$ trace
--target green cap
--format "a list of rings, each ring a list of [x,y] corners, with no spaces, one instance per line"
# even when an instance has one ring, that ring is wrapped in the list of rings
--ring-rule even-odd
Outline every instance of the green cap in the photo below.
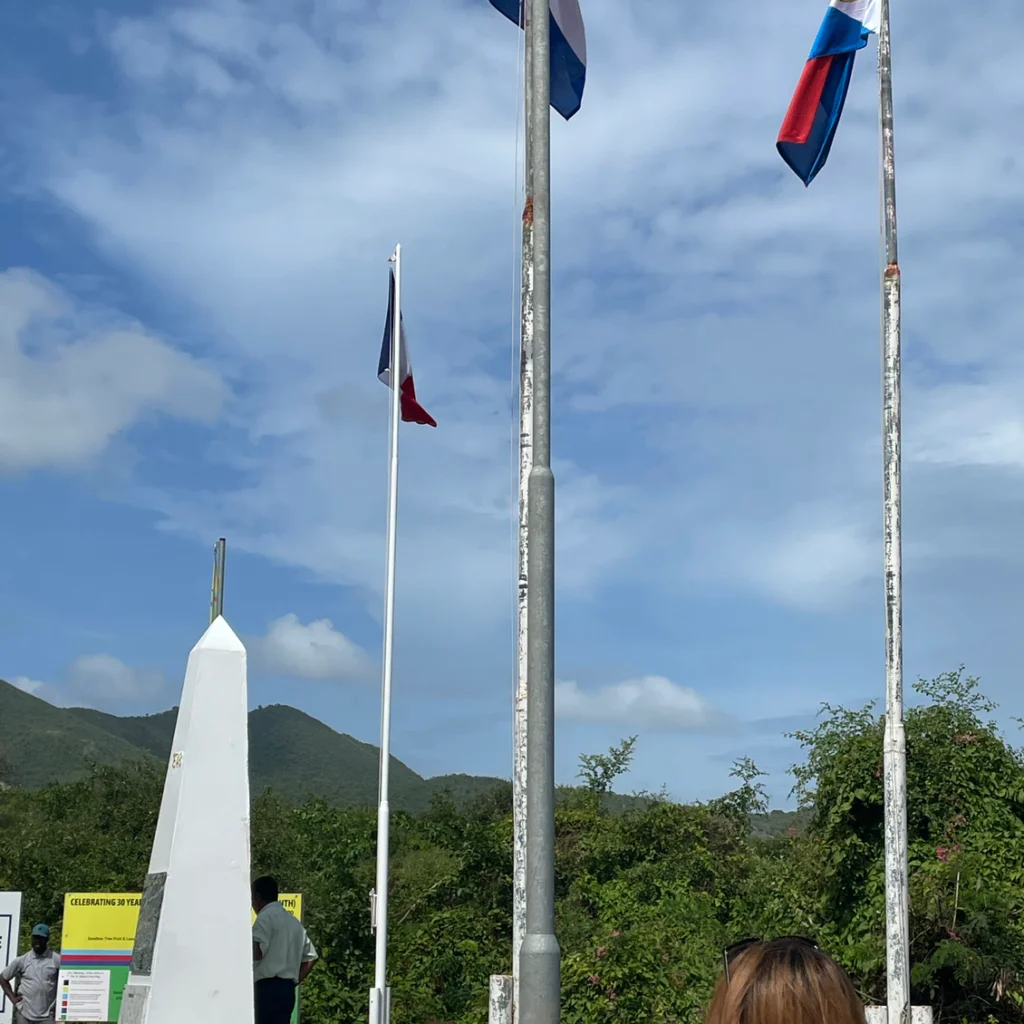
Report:
[[[31,933],[33,937],[41,937],[49,939],[50,934],[50,928],[45,924],[40,923],[33,928]]]

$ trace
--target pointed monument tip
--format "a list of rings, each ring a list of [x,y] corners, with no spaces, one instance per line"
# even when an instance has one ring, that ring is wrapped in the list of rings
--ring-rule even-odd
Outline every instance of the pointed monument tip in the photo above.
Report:
[[[232,651],[245,653],[245,647],[222,615],[213,621],[195,646],[196,650],[213,650]]]

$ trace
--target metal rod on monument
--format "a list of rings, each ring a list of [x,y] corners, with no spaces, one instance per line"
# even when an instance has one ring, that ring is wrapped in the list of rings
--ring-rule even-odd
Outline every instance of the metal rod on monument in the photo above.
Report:
[[[223,614],[224,600],[224,584],[226,557],[226,542],[225,538],[220,538],[214,547],[214,558],[213,577],[211,589],[210,618],[210,623]]]
[[[388,1024],[391,1015],[386,966],[388,913],[389,801],[390,740],[395,590],[395,569],[398,499],[398,459],[401,376],[401,246],[397,245],[390,261],[394,264],[393,304],[389,313],[392,327],[390,370],[391,405],[390,410],[390,450],[387,537],[381,732],[379,779],[380,789],[377,826],[376,875],[374,892],[371,898],[373,919],[375,926],[375,964],[374,987],[370,992],[369,1024]]]
[[[517,678],[514,713],[513,784],[513,889],[512,1012],[513,1020],[519,1020],[520,954],[526,928],[527,769],[528,727],[528,598],[529,562],[528,487],[532,465],[533,419],[533,275],[526,271],[532,260],[533,237],[525,229],[527,220],[532,218],[532,195],[533,183],[530,162],[530,136],[525,132],[523,229],[521,238],[522,252],[520,327],[520,419],[518,504]],[[529,110],[531,91],[531,48],[526,46],[524,61],[524,110]],[[525,32],[526,3],[520,9]]]
[[[550,464],[550,84],[551,73],[549,0],[527,0],[525,41],[530,77],[529,103],[526,109],[527,166],[527,194],[523,222],[523,288],[533,300],[525,314],[532,318],[533,366],[533,417],[532,459],[527,488],[528,569],[527,840],[526,930],[520,954],[520,1019],[523,1024],[558,1024],[560,1016],[560,951],[555,934],[554,886],[554,479]]]
[[[884,784],[888,1024],[911,1024],[910,996],[906,747],[903,715],[902,640],[901,400],[900,272],[898,263],[889,0],[880,0],[880,24],[878,43],[879,103],[881,138],[881,211],[884,264],[882,287],[883,407],[883,523],[885,595],[886,715],[884,738]]]

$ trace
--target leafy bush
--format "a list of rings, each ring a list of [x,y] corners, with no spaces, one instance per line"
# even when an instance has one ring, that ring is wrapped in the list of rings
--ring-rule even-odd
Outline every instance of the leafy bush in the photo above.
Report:
[[[871,706],[859,710],[825,707],[817,728],[797,735],[808,756],[794,771],[806,829],[765,832],[766,806],[757,768],[747,760],[736,765],[737,789],[708,804],[680,805],[650,794],[612,808],[609,790],[632,756],[633,740],[581,760],[582,790],[562,792],[556,813],[558,930],[562,951],[563,1020],[568,1024],[647,1020],[667,1024],[698,1022],[720,969],[723,946],[746,935],[811,934],[846,967],[868,1002],[885,999],[881,720]],[[917,686],[925,702],[907,712],[913,1000],[934,1005],[938,1021],[1019,1024],[1024,1018],[1024,758],[987,719],[994,707],[979,693],[977,681],[958,670]],[[485,1021],[489,974],[510,972],[512,873],[510,791],[505,785],[461,810],[440,795],[423,815],[395,814],[392,830],[389,957],[395,1024]],[[141,763],[95,768],[86,782],[50,786],[38,792],[0,791],[0,887],[25,891],[25,921],[50,920],[57,943],[65,891],[139,889],[145,875],[163,780],[159,769]],[[374,968],[367,893],[374,883],[374,812],[340,808],[315,799],[296,809],[268,792],[254,798],[252,820],[253,869],[277,874],[285,890],[303,892],[307,925],[323,957],[302,991],[303,1017],[310,1024],[364,1020]]]

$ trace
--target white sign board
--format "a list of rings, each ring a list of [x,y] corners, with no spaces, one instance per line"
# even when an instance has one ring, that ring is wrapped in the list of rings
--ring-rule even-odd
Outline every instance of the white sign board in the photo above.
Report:
[[[0,969],[4,968],[16,957],[19,937],[22,897],[21,892],[0,892]],[[13,1006],[4,994],[0,991],[0,1024],[12,1024],[13,1016]]]
[[[110,970],[79,970],[60,970],[56,1016],[57,1021],[106,1021],[109,1015],[108,1011],[110,996]]]

